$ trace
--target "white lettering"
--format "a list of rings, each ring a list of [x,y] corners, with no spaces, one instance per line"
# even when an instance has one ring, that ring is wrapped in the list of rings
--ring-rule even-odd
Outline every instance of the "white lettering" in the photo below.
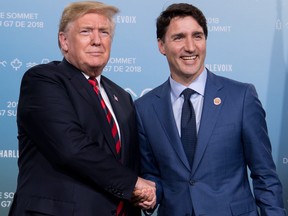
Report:
[[[231,32],[231,26],[208,26],[208,31],[211,32]]]
[[[134,24],[136,23],[136,16],[117,16],[115,22],[118,23]]]
[[[108,63],[113,64],[135,64],[136,60],[136,58],[110,58]]]
[[[212,18],[208,17],[207,20],[208,25],[209,24],[214,23],[215,24],[219,24],[220,23],[220,19],[218,18]]]
[[[19,151],[17,150],[0,150],[0,158],[19,158]]]
[[[207,67],[210,71],[215,72],[232,72],[233,68],[232,70],[232,65],[230,64],[206,64],[205,67]]]
[[[13,199],[14,197],[14,192],[4,192],[4,199]]]
[[[23,13],[9,12],[7,13],[6,14],[6,18],[11,19],[20,19],[33,20],[38,19],[38,13]]]

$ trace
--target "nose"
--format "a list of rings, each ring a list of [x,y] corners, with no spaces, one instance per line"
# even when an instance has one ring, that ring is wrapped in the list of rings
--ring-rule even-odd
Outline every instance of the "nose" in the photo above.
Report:
[[[93,32],[91,35],[91,45],[94,46],[99,46],[101,43],[101,38],[99,32]]]
[[[187,52],[191,52],[195,51],[196,47],[195,42],[193,39],[194,38],[186,38],[185,43],[185,49]]]

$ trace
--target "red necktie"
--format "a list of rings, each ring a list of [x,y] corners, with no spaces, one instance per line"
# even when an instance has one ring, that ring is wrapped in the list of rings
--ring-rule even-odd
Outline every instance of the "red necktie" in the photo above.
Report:
[[[116,123],[103,98],[102,97],[98,87],[98,82],[96,78],[94,77],[90,77],[88,80],[93,89],[98,97],[99,100],[102,108],[105,113],[106,117],[107,120],[111,128],[111,132],[115,142],[115,147],[117,154],[119,157],[117,158],[120,158],[120,155],[121,145],[117,128]],[[116,216],[125,216],[126,214],[124,207],[124,202],[122,201],[121,200],[119,204],[118,204],[116,212]]]
[[[90,84],[93,88],[95,92],[98,97],[102,108],[105,113],[106,117],[107,120],[111,128],[111,132],[115,142],[115,146],[117,154],[120,156],[121,145],[117,128],[116,123],[104,100],[101,95],[100,91],[99,91],[97,79],[93,78],[89,78],[88,80]]]

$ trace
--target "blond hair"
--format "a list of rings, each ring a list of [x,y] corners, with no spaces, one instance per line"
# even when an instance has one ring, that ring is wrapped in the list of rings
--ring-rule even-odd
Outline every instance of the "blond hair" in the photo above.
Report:
[[[113,16],[119,12],[118,8],[114,6],[105,4],[101,2],[93,1],[83,1],[81,2],[74,2],[70,4],[63,10],[59,25],[58,33],[67,31],[67,28],[71,22],[72,22],[79,18],[88,13],[97,13],[106,16],[109,20],[111,22],[113,35],[114,34],[115,24],[113,18]],[[60,43],[58,40],[58,42],[60,48]]]

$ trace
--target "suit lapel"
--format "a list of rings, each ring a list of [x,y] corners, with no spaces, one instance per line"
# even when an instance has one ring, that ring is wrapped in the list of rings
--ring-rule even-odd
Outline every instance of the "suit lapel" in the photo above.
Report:
[[[87,80],[81,72],[76,68],[70,64],[64,59],[61,63],[60,67],[63,67],[62,71],[67,74],[72,84],[77,92],[92,106],[94,111],[95,111],[95,116],[97,116],[97,122],[95,122],[96,125],[98,121],[99,127],[100,128],[106,139],[111,152],[113,152],[114,156],[117,157],[117,155],[115,147],[114,140],[111,133],[111,129],[109,124],[103,112],[103,110],[101,106],[95,93]],[[109,100],[111,100],[110,97]]]
[[[177,128],[174,117],[171,104],[171,95],[170,97],[171,88],[168,79],[162,86],[156,94],[159,100],[155,100],[153,104],[154,109],[156,113],[157,118],[158,117],[169,140],[171,145],[175,151],[179,158],[186,167],[190,170],[190,166],[185,154]]]
[[[225,100],[225,95],[222,90],[221,92],[222,87],[223,87],[221,83],[219,83],[216,76],[210,72],[208,72],[204,96],[204,101],[202,113],[200,126],[198,134],[198,139],[196,151],[193,166],[192,172],[194,173],[196,170],[202,158],[214,128],[219,115],[219,113]],[[221,99],[221,103],[219,105],[215,104],[214,100],[215,98],[219,98]]]
[[[87,85],[87,80],[81,72],[80,70],[79,70],[69,63],[64,59],[60,64],[60,71],[67,74],[68,78],[71,82],[75,89],[87,102],[93,106],[95,106],[95,102],[93,98],[95,98],[95,93],[91,89],[89,85]]]

